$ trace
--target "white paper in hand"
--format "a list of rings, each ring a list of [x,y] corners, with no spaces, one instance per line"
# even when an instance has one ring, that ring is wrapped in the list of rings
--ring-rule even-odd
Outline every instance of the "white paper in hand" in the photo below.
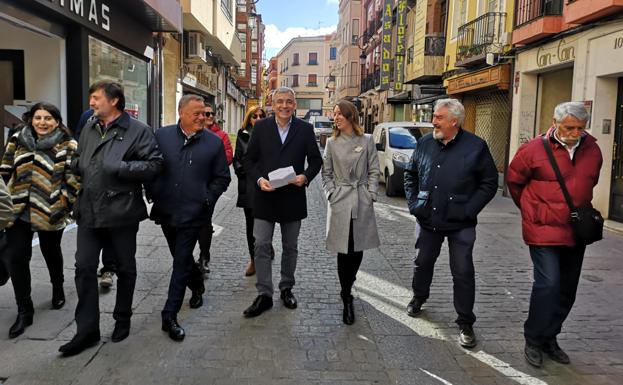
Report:
[[[287,166],[289,167],[280,168],[272,171],[268,173],[270,183],[273,188],[277,188],[282,187],[288,184],[292,180],[296,178],[296,174],[292,166]]]

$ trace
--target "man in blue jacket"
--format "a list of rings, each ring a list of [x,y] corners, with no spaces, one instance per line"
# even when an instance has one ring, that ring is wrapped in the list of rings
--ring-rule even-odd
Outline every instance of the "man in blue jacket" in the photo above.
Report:
[[[498,176],[495,164],[485,141],[471,133],[462,129],[465,113],[463,105],[457,99],[442,99],[437,101],[433,115],[434,131],[419,140],[409,166],[405,171],[405,192],[410,213],[416,217],[420,228],[415,247],[418,251],[415,261],[414,274],[412,284],[414,295],[407,308],[408,315],[415,317],[421,312],[421,307],[428,298],[434,269],[444,238],[448,239],[450,265],[454,286],[454,306],[458,316],[455,322],[459,325],[459,342],[462,347],[471,348],[477,344],[472,325],[476,319],[473,310],[475,298],[475,276],[472,253],[476,235],[477,215],[494,196],[497,190]]]
[[[185,330],[178,324],[177,316],[182,304],[186,287],[191,288],[190,308],[199,308],[203,302],[202,295],[205,289],[201,272],[194,262],[193,251],[198,239],[200,229],[210,223],[215,204],[220,195],[226,190],[231,180],[223,143],[219,137],[204,129],[204,99],[197,95],[189,94],[182,97],[178,106],[180,118],[178,124],[164,127],[156,131],[156,139],[164,158],[164,172],[148,188],[148,195],[154,202],[150,216],[155,222],[161,226],[173,258],[173,269],[166,303],[162,312],[162,330],[168,332],[171,339],[181,341],[185,336]]]

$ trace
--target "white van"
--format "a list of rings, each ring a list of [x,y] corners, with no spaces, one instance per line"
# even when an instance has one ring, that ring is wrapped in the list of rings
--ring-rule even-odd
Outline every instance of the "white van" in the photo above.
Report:
[[[333,120],[328,117],[324,116],[311,116],[308,121],[313,125],[315,135],[317,140],[319,140],[321,135],[329,136],[332,134],[333,124]]]
[[[404,193],[404,170],[408,163],[419,139],[433,130],[433,123],[402,121],[404,122],[386,122],[377,125],[373,132],[373,137],[377,150],[379,159],[382,181],[385,181],[386,196],[395,196],[400,193]]]

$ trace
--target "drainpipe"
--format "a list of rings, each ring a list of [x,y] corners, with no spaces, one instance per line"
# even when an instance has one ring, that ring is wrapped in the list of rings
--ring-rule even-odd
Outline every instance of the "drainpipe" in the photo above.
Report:
[[[515,85],[514,83],[515,79],[514,72],[515,74],[515,60],[511,60],[510,67],[511,84],[509,90],[509,99],[508,97],[509,109],[508,107],[509,114],[506,143],[505,155],[504,168],[503,173],[504,179],[502,185],[502,195],[506,197],[510,196],[506,182],[506,177],[508,169],[510,158],[510,145],[512,129],[512,108],[514,95]]]

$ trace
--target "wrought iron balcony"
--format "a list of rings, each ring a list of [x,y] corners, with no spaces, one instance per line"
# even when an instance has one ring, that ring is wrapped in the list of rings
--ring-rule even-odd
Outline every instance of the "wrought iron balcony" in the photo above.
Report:
[[[465,66],[472,65],[484,60],[486,53],[493,52],[501,52],[502,45],[508,43],[501,38],[505,32],[505,27],[506,13],[500,12],[489,12],[463,25],[458,28],[456,59],[456,66]]]
[[[425,45],[424,56],[444,56],[445,52],[445,36],[425,36]]]
[[[519,0],[516,2],[515,19],[514,27],[516,28],[533,21],[534,20],[546,16],[555,16],[562,15],[563,4],[563,0]]]
[[[380,70],[376,70],[375,72],[369,74],[365,77],[362,79],[361,86],[361,93],[363,93],[371,89],[375,89],[376,87],[380,85]]]
[[[366,45],[369,41],[373,33],[366,29],[363,33],[361,38],[362,40],[360,48]]]

